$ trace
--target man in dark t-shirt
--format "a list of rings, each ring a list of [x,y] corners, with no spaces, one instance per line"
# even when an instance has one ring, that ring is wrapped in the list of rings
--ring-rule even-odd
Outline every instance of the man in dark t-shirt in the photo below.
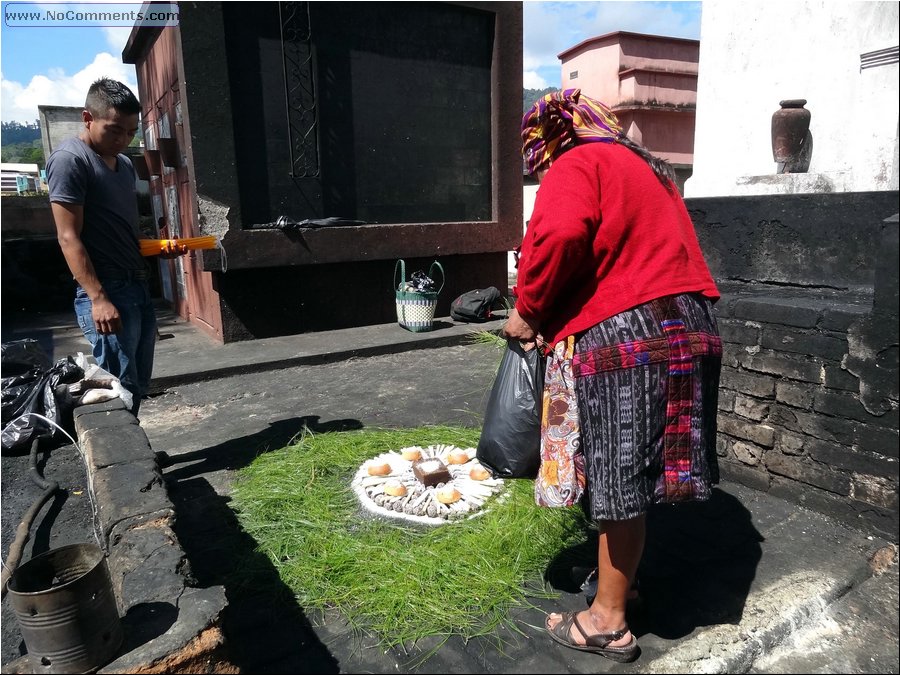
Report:
[[[77,284],[75,307],[79,325],[92,346],[93,355],[99,365],[118,378],[133,397],[132,412],[137,415],[141,399],[147,392],[151,376],[156,335],[156,318],[150,295],[148,266],[140,253],[135,174],[131,161],[122,153],[132,140],[138,128],[140,104],[129,88],[120,82],[103,78],[91,84],[82,114],[85,128],[78,137],[65,141],[51,155],[47,164],[47,175],[52,211],[62,252]],[[183,254],[187,249],[167,250],[166,257]]]

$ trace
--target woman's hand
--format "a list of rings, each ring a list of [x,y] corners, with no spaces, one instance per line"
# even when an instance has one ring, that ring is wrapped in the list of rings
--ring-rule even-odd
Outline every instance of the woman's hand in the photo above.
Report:
[[[521,317],[515,308],[509,314],[501,333],[505,338],[518,340],[522,345],[524,350],[527,351],[534,347],[539,337],[536,329],[529,323]]]

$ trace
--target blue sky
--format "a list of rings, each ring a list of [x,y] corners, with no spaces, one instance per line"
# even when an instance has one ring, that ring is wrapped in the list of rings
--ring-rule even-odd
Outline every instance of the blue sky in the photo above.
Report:
[[[82,105],[89,84],[103,75],[121,80],[137,91],[134,67],[121,63],[121,53],[130,32],[130,28],[34,27],[10,27],[3,21],[0,30],[0,115],[3,121],[29,122],[37,119],[37,105]],[[523,87],[542,88],[560,85],[560,65],[556,55],[588,38],[619,30],[699,39],[701,2],[605,1],[550,2],[526,0],[523,7],[524,26]],[[2,2],[4,13],[12,3]],[[23,3],[17,1],[14,8],[20,10]]]
[[[0,84],[0,116],[3,121],[32,122],[38,117],[37,105],[82,105],[88,88],[92,82],[102,76],[108,76],[124,82],[137,91],[134,66],[122,63],[121,54],[131,29],[123,27],[94,28],[70,26],[44,27],[10,27],[4,19],[0,25],[0,70],[2,77]],[[2,6],[3,19],[7,14],[7,10],[21,10],[26,3],[3,1]],[[55,7],[77,7],[76,3],[65,3]],[[49,2],[40,7],[52,7]]]
[[[561,70],[558,54],[586,39],[617,31],[625,31],[694,39],[700,39],[701,2],[605,1],[550,2],[527,0],[523,5],[523,87],[538,89],[561,85]]]

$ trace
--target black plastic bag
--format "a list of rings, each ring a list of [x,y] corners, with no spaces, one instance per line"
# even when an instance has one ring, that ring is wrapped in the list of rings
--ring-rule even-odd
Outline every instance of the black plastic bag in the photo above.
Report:
[[[412,288],[406,289],[417,292],[430,293],[435,292],[436,285],[434,280],[427,276],[424,271],[420,270],[413,273],[410,280],[409,285]]]
[[[546,360],[537,347],[526,352],[517,341],[509,340],[488,401],[481,435],[476,452],[476,458],[498,478],[536,478],[540,464],[540,435],[544,373]]]
[[[2,356],[0,356],[0,370],[2,370],[2,405],[0,405],[0,421],[5,426],[27,408],[30,400],[34,397],[37,384],[50,369],[51,363],[49,358],[36,340],[30,339],[2,343]]]
[[[50,368],[51,363],[49,358],[37,340],[28,338],[4,343],[0,347],[0,361],[2,361],[2,379],[28,372],[36,367],[41,370]]]
[[[44,439],[63,438],[57,427],[27,413],[39,414],[64,428],[71,427],[71,413],[74,403],[66,385],[77,381],[83,376],[83,370],[69,357],[62,358],[51,367],[49,359],[35,340],[27,339],[2,344],[2,351],[2,427],[0,442],[4,454],[20,451],[29,451],[32,440],[37,437]]]

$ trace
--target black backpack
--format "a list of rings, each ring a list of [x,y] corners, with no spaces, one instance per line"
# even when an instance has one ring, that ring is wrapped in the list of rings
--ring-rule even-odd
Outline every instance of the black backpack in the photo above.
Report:
[[[450,315],[453,320],[465,322],[484,322],[492,319],[492,309],[494,304],[501,299],[501,292],[495,287],[491,286],[483,289],[478,289],[464,293],[456,298],[451,304]]]

